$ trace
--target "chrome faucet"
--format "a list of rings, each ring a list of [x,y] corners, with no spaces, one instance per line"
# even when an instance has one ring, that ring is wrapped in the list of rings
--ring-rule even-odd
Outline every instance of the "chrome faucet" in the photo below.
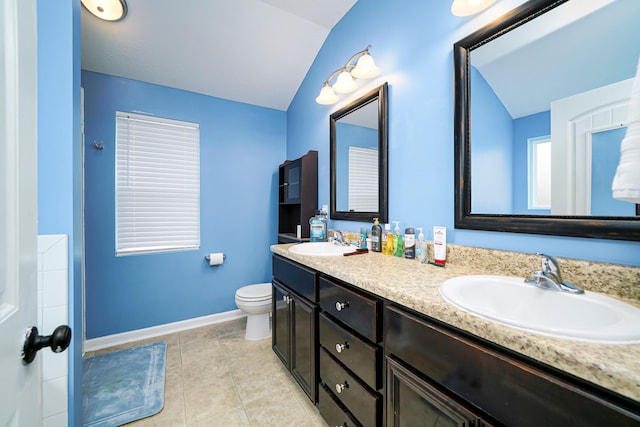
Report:
[[[525,278],[525,283],[534,285],[543,289],[548,289],[557,291],[568,292],[574,294],[580,294],[584,293],[584,290],[568,282],[562,280],[562,277],[558,261],[552,256],[541,253],[537,253],[535,254],[541,257],[542,270],[536,271],[533,272],[534,278]]]
[[[334,230],[334,243],[338,245],[344,246],[348,246],[350,244],[344,240],[344,237],[342,232],[338,230]]]

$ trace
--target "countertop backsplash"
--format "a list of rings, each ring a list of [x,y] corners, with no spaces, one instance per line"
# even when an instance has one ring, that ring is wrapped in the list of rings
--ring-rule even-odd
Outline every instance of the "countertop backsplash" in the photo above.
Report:
[[[583,289],[617,297],[640,306],[640,267],[636,267],[559,257],[551,254],[559,263],[563,279]],[[457,245],[447,243],[447,250],[446,261],[447,265],[456,265],[478,270],[478,274],[490,274],[520,277],[529,277],[533,271],[541,269],[540,257],[532,253],[528,253]],[[341,231],[346,239],[356,241],[360,238],[360,233],[351,231]],[[427,241],[429,259],[433,260],[433,241]],[[330,230],[329,236],[333,236],[333,230]],[[416,260],[407,260],[407,262],[419,262]]]

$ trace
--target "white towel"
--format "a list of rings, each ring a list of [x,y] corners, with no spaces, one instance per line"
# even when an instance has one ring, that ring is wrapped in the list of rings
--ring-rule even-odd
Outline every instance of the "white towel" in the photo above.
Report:
[[[613,198],[621,200],[636,203],[640,203],[640,57],[639,59],[636,75],[633,82],[630,102],[629,107],[629,121],[625,137],[621,144],[621,150],[620,160],[612,184]]]

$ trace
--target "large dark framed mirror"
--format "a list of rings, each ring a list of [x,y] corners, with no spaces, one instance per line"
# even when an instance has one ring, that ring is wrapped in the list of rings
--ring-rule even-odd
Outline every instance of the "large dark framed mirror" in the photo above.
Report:
[[[640,2],[633,0],[602,1],[556,0],[531,0],[454,44],[455,152],[455,228],[638,241],[640,237],[640,211],[637,204],[612,199],[611,184],[620,155],[620,141],[624,138],[632,83],[640,53],[640,40],[637,30],[640,19]]]
[[[388,84],[385,83],[330,115],[330,215],[332,219],[370,222],[377,217],[382,224],[388,222]]]

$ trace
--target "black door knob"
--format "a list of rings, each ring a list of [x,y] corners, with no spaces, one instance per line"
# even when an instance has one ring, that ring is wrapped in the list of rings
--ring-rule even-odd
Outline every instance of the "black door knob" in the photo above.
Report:
[[[23,364],[30,364],[35,358],[37,352],[44,347],[51,347],[51,350],[55,353],[59,353],[67,349],[70,343],[72,334],[70,328],[66,325],[62,325],[57,327],[51,335],[47,336],[38,335],[38,329],[34,326],[28,329],[25,339],[22,354]]]

